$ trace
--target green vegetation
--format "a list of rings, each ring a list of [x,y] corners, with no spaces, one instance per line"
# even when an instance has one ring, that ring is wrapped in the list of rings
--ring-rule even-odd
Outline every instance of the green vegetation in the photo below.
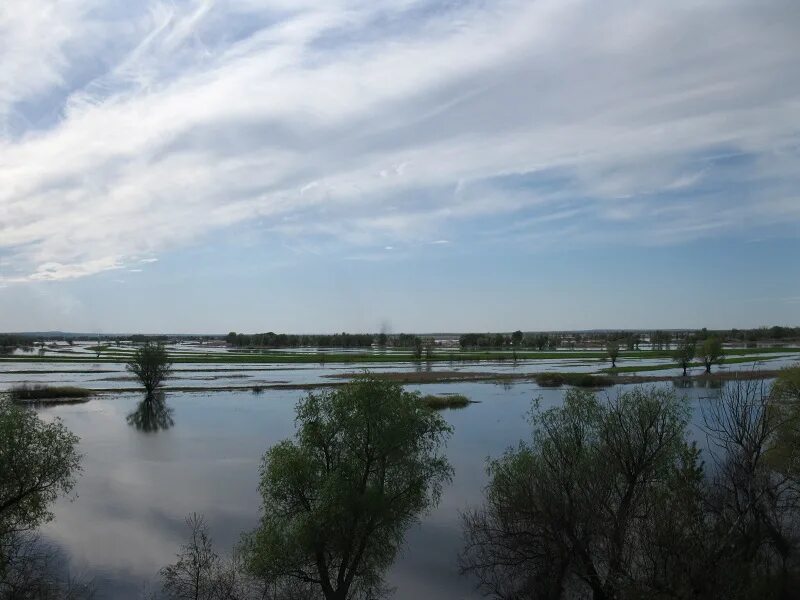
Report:
[[[612,363],[612,368],[616,368],[616,362],[619,356],[620,350],[618,342],[614,341],[609,341],[606,345],[606,350],[608,358]]]
[[[430,395],[425,395],[420,398],[423,403],[430,408],[437,410],[452,408],[463,408],[469,405],[472,401],[464,395],[460,394],[450,394],[436,395],[428,394]]]
[[[534,375],[534,379],[539,387],[560,387],[564,384],[579,387],[607,387],[613,385],[614,381],[610,377],[585,373],[573,373],[543,372]]]
[[[688,402],[663,389],[634,389],[602,401],[586,390],[569,390],[562,406],[532,413],[532,439],[490,463],[485,505],[464,515],[465,546],[460,558],[461,572],[476,576],[483,591],[500,599],[561,598],[565,589],[575,596],[601,600],[615,598],[675,598],[778,599],[792,597],[800,579],[797,490],[799,481],[797,431],[800,397],[789,392],[792,402],[776,404],[763,382],[741,381],[721,388],[719,400],[704,405],[703,419],[714,469],[714,477],[704,477],[699,451],[690,440]],[[784,375],[781,390],[793,390],[800,377]]]
[[[278,589],[288,589],[298,598],[321,596],[329,600],[376,596],[383,590],[383,575],[394,560],[408,528],[427,510],[437,504],[443,484],[451,478],[452,470],[442,451],[451,431],[439,415],[423,406],[417,395],[404,392],[400,386],[363,375],[345,387],[316,394],[311,393],[297,405],[297,438],[279,443],[266,452],[261,470],[262,517],[260,526],[246,538],[242,552],[248,573]]]
[[[35,536],[36,529],[53,518],[50,508],[57,498],[72,491],[80,470],[81,455],[77,451],[78,439],[58,419],[45,424],[31,408],[15,405],[10,400],[0,399],[0,598],[82,598],[86,590],[81,586],[69,584],[70,596],[65,593],[66,584],[59,579],[48,559],[53,555],[38,543]]]
[[[138,377],[148,396],[152,395],[170,373],[172,364],[163,345],[148,342],[137,350],[126,364],[126,369]]]
[[[712,336],[707,338],[700,343],[698,354],[705,367],[706,373],[710,373],[712,365],[720,363],[724,355],[721,339],[716,336]]]
[[[24,384],[13,387],[9,390],[9,397],[15,402],[30,402],[56,400],[65,400],[86,399],[92,394],[92,390],[71,386],[65,386],[33,385]]]
[[[687,373],[687,369],[696,353],[696,344],[694,340],[687,338],[680,342],[672,354],[672,358],[676,360],[678,364],[683,370],[683,376],[686,377]]]

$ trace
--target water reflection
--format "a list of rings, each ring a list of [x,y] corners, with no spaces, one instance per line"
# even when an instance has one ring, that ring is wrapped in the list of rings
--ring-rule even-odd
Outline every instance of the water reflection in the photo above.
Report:
[[[722,380],[706,379],[701,379],[681,378],[672,380],[673,386],[677,388],[684,389],[700,388],[701,389],[721,389],[724,383]]]
[[[166,405],[165,396],[163,392],[159,392],[154,394],[145,396],[143,400],[138,403],[136,410],[126,416],[127,423],[139,431],[147,433],[151,433],[169,429],[174,425],[173,413],[173,409]]]

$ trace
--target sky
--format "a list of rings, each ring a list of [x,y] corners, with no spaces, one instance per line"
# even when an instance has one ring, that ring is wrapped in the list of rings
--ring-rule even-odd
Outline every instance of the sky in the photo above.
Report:
[[[612,0],[196,0],[6,0],[0,4],[0,331],[171,332],[489,331],[618,328],[747,327],[800,324],[800,4],[796,0],[639,2]]]

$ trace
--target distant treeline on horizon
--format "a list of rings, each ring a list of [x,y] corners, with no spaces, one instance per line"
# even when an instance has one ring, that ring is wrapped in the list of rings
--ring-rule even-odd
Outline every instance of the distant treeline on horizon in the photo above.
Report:
[[[191,340],[222,342],[236,348],[289,348],[312,347],[343,348],[368,348],[372,347],[413,348],[436,345],[449,341],[463,349],[532,349],[542,351],[563,348],[584,348],[601,345],[614,341],[630,350],[637,350],[641,344],[647,344],[654,349],[668,349],[670,345],[687,337],[702,339],[712,336],[718,337],[725,343],[737,343],[752,344],[774,342],[800,341],[800,327],[771,326],[748,329],[712,330],[708,329],[664,330],[612,330],[547,332],[475,333],[427,335],[404,333],[395,334],[379,333],[290,334],[272,332],[249,334],[239,333],[232,331],[225,335],[72,334],[63,332],[41,333],[0,333],[0,352],[8,352],[18,347],[27,348],[46,342],[63,341],[71,343],[75,341],[129,341],[135,343],[155,342],[164,343]]]

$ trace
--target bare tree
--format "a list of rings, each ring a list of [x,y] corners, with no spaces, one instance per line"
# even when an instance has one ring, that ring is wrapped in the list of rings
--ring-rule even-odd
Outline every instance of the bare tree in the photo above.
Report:
[[[800,490],[797,467],[800,456],[800,447],[783,443],[787,435],[797,431],[798,405],[784,406],[774,398],[766,381],[736,380],[723,387],[718,400],[703,405],[703,420],[715,471],[708,503],[719,533],[714,553],[737,567],[734,571],[740,580],[739,586],[746,589],[769,582],[775,588],[788,590],[791,583],[790,571],[797,568],[798,553]]]

